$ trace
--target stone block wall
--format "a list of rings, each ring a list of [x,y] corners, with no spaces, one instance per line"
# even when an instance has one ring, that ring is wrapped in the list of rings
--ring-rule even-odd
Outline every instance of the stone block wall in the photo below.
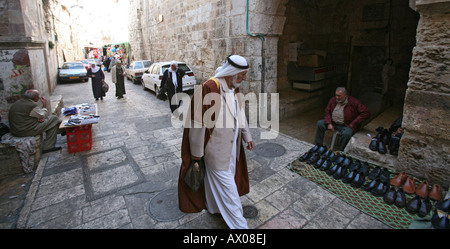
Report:
[[[446,187],[450,187],[450,135],[449,131],[450,123],[450,33],[448,26],[450,19],[450,1],[433,1],[422,0],[415,2],[415,7],[421,16],[417,30],[417,44],[413,52],[413,59],[411,65],[410,76],[405,100],[403,125],[406,129],[401,141],[398,170],[405,171],[425,179],[432,183],[437,183]]]
[[[253,0],[249,1],[249,33],[254,34],[262,34],[266,37],[264,43],[261,37],[254,37],[247,34],[246,25],[246,1],[238,0],[229,1],[219,0],[160,1],[134,0],[130,3],[129,25],[130,29],[130,44],[134,60],[145,59],[156,61],[169,61],[174,60],[183,61],[191,65],[200,83],[213,76],[216,68],[224,63],[227,56],[233,54],[239,54],[247,58],[251,66],[246,82],[242,87],[244,92],[276,92],[277,54],[278,36],[282,31],[284,24],[284,13],[287,0],[277,1],[259,1]],[[260,87],[264,81],[264,90]]]

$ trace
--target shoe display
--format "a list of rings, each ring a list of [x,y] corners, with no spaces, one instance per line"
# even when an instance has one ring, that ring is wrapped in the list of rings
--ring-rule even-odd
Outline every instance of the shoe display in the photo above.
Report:
[[[318,168],[322,165],[324,161],[325,161],[327,160],[323,157],[320,157],[313,165],[314,168]]]
[[[413,214],[417,214],[421,206],[421,201],[419,196],[417,194],[415,197],[408,201],[405,208],[409,213]]]
[[[307,152],[304,154],[299,158],[297,159],[301,162],[303,162],[310,158],[312,155],[312,153],[311,152]]]
[[[362,162],[360,165],[358,172],[363,175],[364,175],[364,177],[368,176],[370,171],[370,167],[368,163],[366,162]]]
[[[329,168],[326,172],[327,174],[331,176],[332,175],[336,172],[340,164],[337,164],[333,163],[331,167],[332,168]]]
[[[355,177],[358,172],[355,170],[351,171],[350,171],[343,177],[342,181],[345,183],[351,183]]]
[[[431,221],[433,228],[438,229],[449,229],[450,227],[449,223],[448,214],[438,211],[440,210],[435,210],[431,219]]]
[[[443,210],[441,211],[445,212],[449,213],[450,211],[450,199],[447,199],[443,201],[439,201],[436,205],[436,209]]]
[[[436,184],[435,183],[432,187],[432,188],[429,194],[430,198],[431,199],[436,201],[440,201],[442,198],[442,191],[440,185]]]
[[[398,207],[401,208],[405,207],[406,203],[406,197],[404,192],[402,188],[401,188],[396,192],[396,196],[394,204]]]
[[[343,178],[346,173],[346,168],[342,163],[337,169],[335,173],[333,174],[333,178],[338,179],[339,179]]]
[[[389,205],[390,205],[394,204],[396,197],[396,189],[393,187],[391,187],[385,194],[383,197],[384,202]]]
[[[363,184],[365,181],[366,177],[367,176],[363,174],[358,172],[355,176],[351,183],[351,186],[355,188],[360,188]]]
[[[430,202],[429,198],[424,199],[426,200],[422,200],[420,207],[420,210],[419,208],[418,213],[419,217],[424,217],[428,215],[431,210],[432,206],[431,202]]]
[[[310,152],[311,154],[317,151],[321,146],[322,145],[316,145],[307,152]]]
[[[331,167],[333,163],[332,162],[330,158],[329,160],[325,161],[321,166],[319,169],[322,171],[326,171],[327,170]]]
[[[396,187],[399,187],[403,185],[407,178],[407,176],[405,172],[401,172],[401,173],[392,179],[391,178],[390,184]]]
[[[320,155],[318,153],[314,153],[307,161],[306,159],[306,163],[313,165],[315,163],[320,159]]]
[[[414,194],[416,189],[415,186],[415,182],[413,178],[412,177],[408,177],[406,180],[405,185],[404,183],[403,188],[404,192],[410,194]]]
[[[368,174],[369,179],[373,180],[377,178],[381,171],[381,169],[378,165],[376,168],[371,171],[370,170],[369,176]]]
[[[327,150],[327,146],[323,146],[319,147],[315,153],[319,154],[320,155],[324,154]]]
[[[373,151],[378,151],[378,138],[372,138],[372,139],[369,145],[369,149]]]
[[[388,188],[388,184],[386,182],[380,181],[377,186],[374,187],[370,192],[375,196],[382,196],[387,192]]]
[[[388,169],[384,168],[380,171],[380,173],[378,177],[379,178],[381,182],[386,183],[386,184],[389,183],[390,179],[390,171],[389,173]]]
[[[387,148],[384,142],[380,139],[379,141],[378,139],[378,152],[381,154],[386,154],[387,150]]]
[[[359,170],[359,169],[361,165],[361,164],[360,160],[354,160],[350,166],[348,168],[349,171]]]
[[[428,183],[425,179],[424,181],[420,183],[416,189],[415,194],[425,199],[426,198],[428,197],[429,188]]]
[[[372,181],[367,183],[361,187],[362,189],[366,191],[370,191],[379,185],[380,181],[377,179],[373,180]]]

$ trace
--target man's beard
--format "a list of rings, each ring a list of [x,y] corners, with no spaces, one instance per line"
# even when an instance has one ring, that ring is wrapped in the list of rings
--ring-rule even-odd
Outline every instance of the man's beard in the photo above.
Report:
[[[237,83],[237,79],[238,75],[235,75],[232,80],[232,84],[234,88],[239,88],[241,85],[241,83]]]

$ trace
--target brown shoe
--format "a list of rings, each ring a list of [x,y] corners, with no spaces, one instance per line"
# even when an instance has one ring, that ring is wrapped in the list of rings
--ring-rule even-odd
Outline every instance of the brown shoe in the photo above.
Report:
[[[424,181],[420,183],[416,189],[415,194],[425,199],[426,198],[428,197],[429,185],[427,181],[425,179]]]
[[[435,183],[432,187],[431,191],[430,192],[430,199],[437,201],[440,201],[442,198],[442,193],[440,185],[436,184]]]
[[[390,180],[390,184],[394,186],[399,187],[404,183],[407,178],[407,176],[405,172],[401,172],[399,175],[394,178]]]
[[[415,192],[415,182],[413,178],[412,177],[408,177],[406,180],[406,181],[403,187],[404,192],[410,194],[414,194]]]

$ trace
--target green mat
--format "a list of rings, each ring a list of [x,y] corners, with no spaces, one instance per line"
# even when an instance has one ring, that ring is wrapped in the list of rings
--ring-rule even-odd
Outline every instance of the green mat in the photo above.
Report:
[[[371,193],[359,188],[354,188],[340,180],[335,179],[331,176],[327,175],[325,171],[321,171],[306,163],[296,160],[287,166],[289,169],[318,184],[338,197],[356,208],[393,228],[400,229],[407,229],[410,225],[412,221],[418,215],[412,215],[403,208],[399,208],[394,205],[389,205],[384,202],[382,197],[377,197],[371,194]],[[407,201],[412,198],[407,195]],[[367,177],[366,182],[371,181]]]

